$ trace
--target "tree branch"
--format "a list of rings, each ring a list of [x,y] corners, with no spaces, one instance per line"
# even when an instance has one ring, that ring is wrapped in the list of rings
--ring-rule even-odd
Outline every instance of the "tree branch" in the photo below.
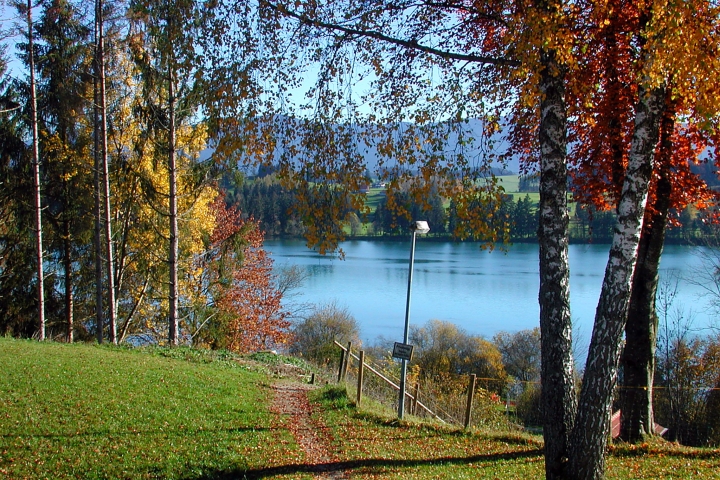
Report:
[[[468,54],[446,51],[418,43],[416,40],[405,40],[393,37],[376,31],[353,28],[331,23],[327,23],[311,17],[290,10],[283,5],[278,5],[265,0],[260,0],[260,4],[285,16],[293,18],[305,25],[311,26],[327,30],[334,30],[357,36],[370,38],[437,56],[441,58],[477,63],[505,66],[519,66],[519,62],[511,59],[479,55]]]

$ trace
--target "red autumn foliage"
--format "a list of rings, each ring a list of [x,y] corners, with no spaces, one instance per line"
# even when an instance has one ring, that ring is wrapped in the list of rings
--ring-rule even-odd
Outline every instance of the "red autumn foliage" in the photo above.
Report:
[[[282,308],[282,293],[278,288],[272,268],[274,262],[263,247],[264,233],[259,228],[259,224],[252,217],[244,220],[237,209],[226,206],[222,198],[218,198],[212,207],[216,217],[216,227],[211,237],[210,254],[204,264],[212,273],[210,282],[214,284],[213,293],[215,304],[223,319],[220,331],[223,337],[217,344],[233,351],[242,353],[272,348],[287,343],[290,335],[289,331],[290,323],[287,319],[290,314]]]
[[[576,88],[569,89],[569,142],[572,146],[569,158],[574,199],[583,204],[591,204],[599,210],[613,209],[621,195],[635,118],[634,108],[638,101],[637,77],[642,74],[638,70],[637,45],[647,19],[647,12],[638,11],[637,3],[624,0],[612,0],[609,17],[602,16],[597,23],[590,22],[588,29],[597,33],[591,35],[584,61],[575,78]],[[705,122],[695,110],[674,92],[670,77],[660,141],[656,149],[655,166],[650,186],[646,219],[653,215],[658,181],[665,176],[671,183],[670,208],[676,214],[693,204],[702,209],[718,197],[699,176],[691,171],[691,165],[707,162],[702,156],[714,142],[707,130],[699,127]],[[670,222],[677,224],[677,218],[670,217]]]
[[[597,210],[608,210],[616,207],[624,181],[638,100],[638,80],[644,73],[638,69],[644,64],[639,55],[651,13],[640,9],[639,3],[626,0],[612,0],[598,7],[591,2],[574,2],[577,15],[565,15],[566,23],[562,25],[568,43],[573,45],[575,62],[566,76],[570,186],[574,200],[581,204],[594,206]],[[671,224],[677,224],[679,213],[691,204],[703,210],[717,200],[717,195],[690,166],[707,163],[714,157],[713,148],[717,143],[718,130],[703,113],[696,111],[693,101],[682,98],[669,77],[663,136],[656,150],[655,166],[648,198],[648,219],[653,215],[658,180],[665,176],[672,185],[670,196]],[[461,10],[461,14],[470,16],[475,27],[470,33],[472,45],[487,54],[496,54],[510,41],[517,41],[523,35],[507,28],[502,19],[525,14],[538,6],[533,3],[502,0],[487,2],[470,0],[468,10]],[[506,154],[520,156],[522,174],[537,170],[539,159],[536,103],[516,102],[500,106],[512,115],[508,121],[511,150]]]

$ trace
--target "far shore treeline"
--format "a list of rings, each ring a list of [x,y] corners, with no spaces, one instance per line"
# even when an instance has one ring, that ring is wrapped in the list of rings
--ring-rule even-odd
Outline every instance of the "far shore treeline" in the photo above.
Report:
[[[228,203],[234,205],[247,217],[252,217],[259,223],[267,238],[301,238],[306,233],[301,220],[291,207],[296,200],[293,192],[283,187],[273,174],[266,173],[238,181],[226,179],[224,183]],[[494,215],[494,223],[497,229],[505,233],[504,239],[509,242],[524,243],[537,241],[538,216],[537,209],[539,197],[536,180],[532,177],[503,174],[500,178],[506,191],[499,209]],[[354,210],[345,229],[347,239],[407,239],[410,220],[394,214],[387,206],[386,190],[368,177],[368,184],[364,191],[366,212]],[[455,226],[458,221],[452,201],[441,197],[434,189],[422,203],[415,201],[404,191],[396,192],[394,200],[405,207],[412,217],[426,219],[431,226],[431,232],[426,241],[439,240],[464,241],[455,234]],[[570,202],[570,241],[576,243],[589,243],[606,244],[611,242],[616,216],[613,210],[599,211],[591,207]],[[674,214],[674,223],[667,231],[666,242],[672,244],[704,244],[715,234],[708,213],[689,207]]]

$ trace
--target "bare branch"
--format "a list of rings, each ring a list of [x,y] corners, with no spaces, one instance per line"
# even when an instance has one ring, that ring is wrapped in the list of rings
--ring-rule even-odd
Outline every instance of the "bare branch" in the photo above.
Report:
[[[507,58],[468,54],[447,51],[421,44],[415,40],[404,40],[387,35],[377,31],[353,28],[337,24],[329,23],[290,10],[283,5],[279,5],[266,1],[261,0],[260,4],[265,6],[285,16],[293,18],[306,25],[323,29],[343,32],[355,36],[371,38],[409,49],[419,51],[440,57],[446,59],[464,61],[468,62],[486,64],[506,66],[519,66],[519,62]]]

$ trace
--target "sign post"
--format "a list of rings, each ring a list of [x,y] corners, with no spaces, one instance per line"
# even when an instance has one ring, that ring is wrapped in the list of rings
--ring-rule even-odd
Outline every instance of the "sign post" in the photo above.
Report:
[[[406,344],[395,341],[393,350],[392,357],[395,358],[407,361],[411,360],[414,349],[413,345]]]

